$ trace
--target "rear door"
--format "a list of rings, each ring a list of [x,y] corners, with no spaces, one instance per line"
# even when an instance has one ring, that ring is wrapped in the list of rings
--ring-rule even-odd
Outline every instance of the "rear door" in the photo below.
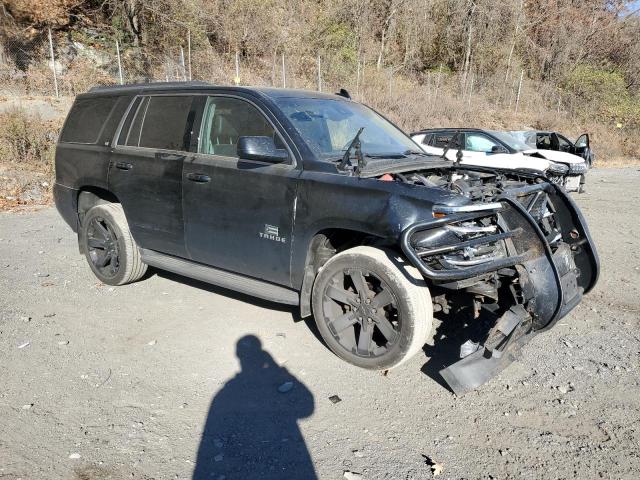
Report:
[[[109,187],[122,203],[132,235],[141,247],[177,256],[186,257],[184,238],[184,225],[182,209],[182,175],[183,163],[190,154],[192,129],[195,113],[192,107],[194,98],[190,95],[155,95],[136,97],[122,126],[112,152],[109,173]]]
[[[290,255],[295,207],[298,171],[290,151],[291,161],[277,164],[238,158],[236,150],[239,137],[245,136],[273,136],[276,143],[286,149],[272,115],[247,99],[235,96],[216,95],[207,97],[204,103],[199,138],[199,154],[185,162],[183,175],[185,232],[188,251],[194,261],[284,285],[290,285]]]

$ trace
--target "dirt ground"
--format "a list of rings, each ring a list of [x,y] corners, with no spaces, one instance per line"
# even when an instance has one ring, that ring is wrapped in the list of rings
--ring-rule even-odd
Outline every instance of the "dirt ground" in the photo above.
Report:
[[[599,285],[568,317],[524,347],[521,359],[480,389],[458,399],[438,382],[426,355],[419,355],[386,376],[350,367],[331,354],[293,310],[253,299],[170,274],[155,273],[137,284],[116,288],[99,284],[78,252],[75,237],[53,208],[0,214],[0,480],[53,479],[94,480],[119,479],[346,478],[383,479],[432,479],[432,462],[443,468],[438,479],[589,478],[636,479],[640,473],[640,188],[640,169],[593,170],[588,177],[588,193],[576,197],[589,221],[601,257],[602,269]]]

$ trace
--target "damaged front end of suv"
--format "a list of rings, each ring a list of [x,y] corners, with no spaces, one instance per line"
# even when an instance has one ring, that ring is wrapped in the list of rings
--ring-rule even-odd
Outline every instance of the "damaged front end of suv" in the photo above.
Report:
[[[460,206],[432,205],[432,219],[412,224],[401,234],[401,248],[405,255],[429,283],[435,308],[448,311],[461,295],[471,301],[476,318],[483,308],[491,311],[496,321],[479,343],[468,341],[461,346],[460,360],[439,371],[456,394],[461,394],[484,383],[512,361],[516,350],[537,333],[548,329],[573,309],[596,283],[599,269],[598,257],[584,218],[571,198],[558,186],[544,177],[510,172],[443,166],[413,169],[406,166],[391,173],[385,172],[385,179],[433,188],[447,189],[465,196],[470,202]],[[371,170],[368,176],[379,175],[381,171]]]

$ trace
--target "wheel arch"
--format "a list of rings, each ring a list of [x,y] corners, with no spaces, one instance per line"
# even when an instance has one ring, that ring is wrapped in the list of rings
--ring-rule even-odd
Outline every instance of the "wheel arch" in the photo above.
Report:
[[[110,191],[100,187],[88,185],[80,188],[78,192],[77,200],[78,232],[78,245],[80,254],[84,254],[83,242],[81,241],[82,229],[81,227],[86,213],[92,208],[97,205],[108,203],[120,203],[119,199]]]
[[[311,238],[306,250],[306,256],[300,290],[300,317],[304,318],[311,315],[311,294],[316,274],[325,263],[336,254],[353,247],[361,245],[368,245],[383,246],[401,251],[397,245],[393,245],[383,237],[370,233],[348,228],[325,228],[316,232]]]

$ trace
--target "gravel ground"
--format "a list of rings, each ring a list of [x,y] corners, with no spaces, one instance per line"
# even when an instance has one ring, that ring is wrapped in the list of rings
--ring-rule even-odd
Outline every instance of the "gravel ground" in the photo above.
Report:
[[[295,311],[168,274],[155,273],[137,284],[113,288],[98,283],[77,251],[75,237],[52,208],[0,214],[0,479],[103,479],[305,478],[342,479],[348,470],[369,479],[429,479],[442,468],[439,478],[637,478],[640,471],[640,397],[639,393],[640,317],[640,172],[636,169],[594,170],[589,177],[589,192],[576,198],[587,216],[600,253],[603,271],[598,286],[567,318],[523,347],[522,358],[482,388],[459,399],[428,375],[428,358],[421,354],[386,376],[357,369],[338,360],[319,341]]]

